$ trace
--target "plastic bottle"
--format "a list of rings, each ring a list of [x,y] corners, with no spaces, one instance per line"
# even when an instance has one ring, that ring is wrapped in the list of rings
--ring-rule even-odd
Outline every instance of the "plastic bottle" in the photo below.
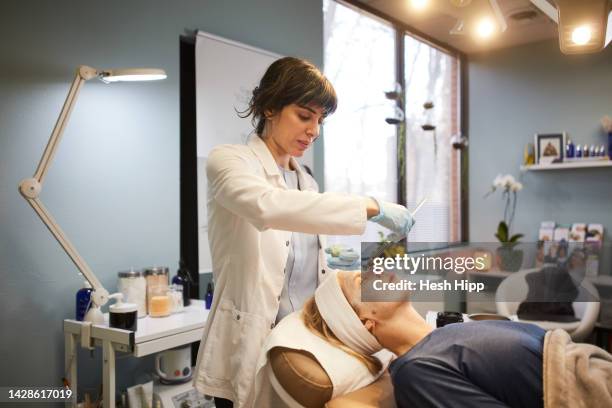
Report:
[[[91,294],[93,291],[91,284],[85,280],[83,288],[79,289],[76,294],[76,321],[83,321],[85,316],[91,305]],[[82,277],[84,275],[78,274]]]
[[[206,309],[210,309],[212,304],[213,296],[213,288],[212,283],[209,282],[207,286],[207,289],[205,297],[205,305]]]

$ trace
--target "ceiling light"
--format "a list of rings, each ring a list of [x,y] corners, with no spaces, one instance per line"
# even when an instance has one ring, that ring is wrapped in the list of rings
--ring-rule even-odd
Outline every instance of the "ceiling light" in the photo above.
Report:
[[[413,8],[418,10],[422,10],[428,5],[429,1],[430,0],[411,0],[411,4]]]
[[[579,45],[583,45],[587,44],[590,40],[592,36],[591,28],[587,25],[583,25],[578,27],[573,30],[572,35],[572,40],[574,44]]]
[[[559,38],[561,51],[566,54],[589,53],[601,51],[606,45],[606,30],[608,21],[608,17],[612,3],[607,0],[583,0],[579,1],[571,0],[556,0],[559,18]]]
[[[554,21],[558,23],[559,41],[561,51],[566,54],[576,54],[597,52],[602,50],[609,44],[612,37],[612,30],[608,29],[612,21],[612,0],[554,0],[556,8],[546,0],[529,0]]]
[[[488,38],[492,36],[495,30],[495,25],[491,19],[487,17],[485,17],[479,21],[476,28],[476,32],[479,37],[484,38]]]

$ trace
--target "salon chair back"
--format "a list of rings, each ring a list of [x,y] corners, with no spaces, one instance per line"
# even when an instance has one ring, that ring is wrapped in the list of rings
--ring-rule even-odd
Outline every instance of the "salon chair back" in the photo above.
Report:
[[[599,301],[594,301],[590,302],[573,302],[573,306],[576,317],[581,320],[573,322],[537,321],[517,320],[535,324],[546,330],[562,329],[568,332],[573,341],[579,342],[585,340],[592,332],[599,315],[600,305]],[[537,272],[541,269],[528,269],[513,273],[504,279],[500,284],[496,292],[496,301],[497,313],[508,317],[516,314],[522,300],[526,299],[529,289],[526,279],[526,275],[533,272]],[[580,282],[578,299],[588,298],[593,299],[599,299],[598,291],[590,281],[584,279]],[[503,299],[523,299],[520,301],[508,301]]]
[[[342,396],[331,399],[333,391],[333,385],[327,373],[310,352],[283,347],[275,347],[270,350],[268,355],[274,377],[273,384],[278,384],[283,390],[277,393],[281,395],[286,393],[286,398],[292,402],[287,405],[301,406],[307,408],[396,408],[390,377],[387,373],[370,385]]]

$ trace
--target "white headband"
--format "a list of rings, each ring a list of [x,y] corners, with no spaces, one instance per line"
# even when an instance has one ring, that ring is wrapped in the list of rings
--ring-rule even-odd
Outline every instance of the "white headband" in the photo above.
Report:
[[[314,296],[317,307],[322,317],[337,338],[347,346],[353,350],[365,355],[370,355],[381,350],[382,347],[373,335],[366,329],[345,297],[340,286],[337,273],[334,273],[323,281],[316,290]]]

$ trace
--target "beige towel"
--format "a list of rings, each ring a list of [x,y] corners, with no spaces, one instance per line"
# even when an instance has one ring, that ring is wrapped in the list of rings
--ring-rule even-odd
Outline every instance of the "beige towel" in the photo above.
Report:
[[[544,342],[544,364],[543,368],[544,400],[544,408],[608,408],[612,407],[612,355],[601,348],[588,344],[573,343],[567,332],[557,329],[546,334]]]

